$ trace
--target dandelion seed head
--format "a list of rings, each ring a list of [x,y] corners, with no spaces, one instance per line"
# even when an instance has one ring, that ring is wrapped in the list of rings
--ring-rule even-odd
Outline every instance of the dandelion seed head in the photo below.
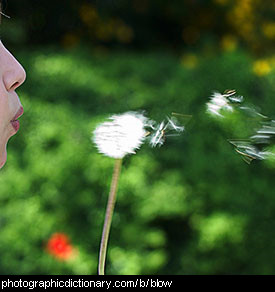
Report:
[[[93,133],[93,140],[99,152],[107,156],[114,158],[122,158],[128,154],[135,154],[135,150],[140,148],[144,141],[146,134],[145,128],[148,124],[148,120],[143,114],[135,112],[127,112],[120,115],[114,115],[109,118],[109,121],[104,122],[95,129]]]

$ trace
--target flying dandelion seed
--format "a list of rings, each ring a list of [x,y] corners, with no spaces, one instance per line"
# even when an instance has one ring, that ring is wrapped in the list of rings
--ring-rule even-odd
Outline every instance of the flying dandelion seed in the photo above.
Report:
[[[220,117],[224,117],[222,113],[224,111],[228,111],[232,112],[235,110],[242,113],[247,120],[248,117],[249,126],[253,129],[254,133],[247,139],[239,140],[228,140],[234,147],[235,151],[240,154],[244,161],[250,164],[253,160],[263,160],[275,155],[273,152],[268,151],[268,147],[274,139],[275,135],[275,121],[270,119],[266,116],[260,113],[258,109],[253,105],[242,105],[243,101],[243,96],[237,95],[235,90],[227,90],[222,94],[218,92],[214,92],[210,100],[207,104],[207,111],[212,115]]]
[[[210,97],[210,101],[206,104],[207,106],[207,112],[214,116],[223,117],[222,113],[220,112],[225,111],[233,112],[233,106],[229,103],[235,101],[241,102],[239,101],[242,100],[241,97],[234,97],[235,91],[231,90],[233,91],[229,93],[229,91],[228,91],[223,94],[222,94],[218,92],[213,92],[212,96]]]
[[[233,112],[234,110],[233,104],[234,105],[235,104],[240,105],[243,101],[243,96],[237,95],[235,90],[225,90],[223,94],[218,92],[214,91],[211,97],[210,96],[210,101],[206,104],[207,106],[207,112],[208,112],[212,115],[216,116],[223,117],[222,112],[222,111],[226,111]]]
[[[273,137],[271,136],[275,135],[275,120],[272,120],[268,122],[264,122],[263,121],[262,126],[258,131],[257,129],[257,134],[260,134],[269,135],[269,137]]]
[[[149,143],[152,147],[159,146],[163,145],[163,144],[165,140],[165,136],[164,136],[166,128],[167,128],[167,124],[163,123],[165,122],[163,120],[157,127],[153,126],[153,128],[152,129],[156,132],[154,133],[153,133]]]
[[[261,122],[261,125],[257,131],[245,141],[243,140],[229,140],[230,143],[235,146],[235,151],[241,155],[245,162],[250,163],[254,160],[263,160],[271,157],[275,155],[274,153],[267,150],[269,145],[273,142],[275,135],[275,121],[273,120],[267,122]]]
[[[243,101],[243,96],[236,95],[236,90],[225,90],[223,94],[223,96],[227,98],[230,102],[235,103],[242,103]]]
[[[180,124],[179,121],[179,117],[183,119],[184,118],[188,120],[192,117],[191,116],[179,114],[177,113],[172,113],[172,116],[170,117],[167,116],[165,120],[158,124],[155,122],[150,125],[151,129],[149,131],[149,145],[152,147],[159,147],[163,145],[166,139],[166,137],[177,136],[178,136],[185,130],[185,126]]]
[[[239,106],[239,108],[247,117],[259,119],[268,119],[268,117],[262,114],[252,105],[248,106]]]
[[[263,160],[270,156],[270,155],[274,155],[271,152],[264,149],[261,150],[259,146],[254,144],[250,142],[252,141],[233,140],[229,140],[230,143],[235,146],[235,151],[242,156],[243,160],[249,164],[254,160]]]
[[[273,142],[275,135],[275,121],[273,120],[272,120],[268,122],[261,122],[262,126],[257,130],[255,134],[250,137],[251,141],[255,144],[269,144]]]

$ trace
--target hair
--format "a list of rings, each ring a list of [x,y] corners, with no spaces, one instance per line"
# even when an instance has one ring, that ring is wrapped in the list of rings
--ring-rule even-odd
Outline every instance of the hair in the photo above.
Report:
[[[1,20],[3,16],[9,18],[11,18],[9,16],[4,13],[3,12],[3,8],[2,10],[3,4],[2,6],[3,1],[1,0],[0,1],[0,22],[1,24]]]
[[[1,25],[2,16],[4,15],[2,11],[2,5],[3,7],[2,2],[2,0],[0,0],[0,23]]]

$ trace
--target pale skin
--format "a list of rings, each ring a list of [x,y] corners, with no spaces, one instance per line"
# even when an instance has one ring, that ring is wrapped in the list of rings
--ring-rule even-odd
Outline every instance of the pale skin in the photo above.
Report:
[[[18,96],[15,90],[26,80],[26,75],[25,71],[21,65],[14,57],[5,47],[0,40],[0,168],[2,168],[6,162],[7,158],[7,145],[9,138],[15,134],[19,130],[15,128],[13,121],[15,117],[23,113],[22,109],[22,105]]]

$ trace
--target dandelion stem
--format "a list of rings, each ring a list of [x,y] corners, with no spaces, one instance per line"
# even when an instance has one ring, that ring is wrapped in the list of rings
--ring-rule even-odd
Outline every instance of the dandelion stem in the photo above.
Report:
[[[98,274],[100,275],[104,275],[107,247],[110,230],[112,219],[115,204],[116,198],[117,188],[121,167],[122,163],[122,159],[115,159],[115,163],[112,178],[108,201],[105,215],[105,219],[104,224],[101,240],[99,258]]]

